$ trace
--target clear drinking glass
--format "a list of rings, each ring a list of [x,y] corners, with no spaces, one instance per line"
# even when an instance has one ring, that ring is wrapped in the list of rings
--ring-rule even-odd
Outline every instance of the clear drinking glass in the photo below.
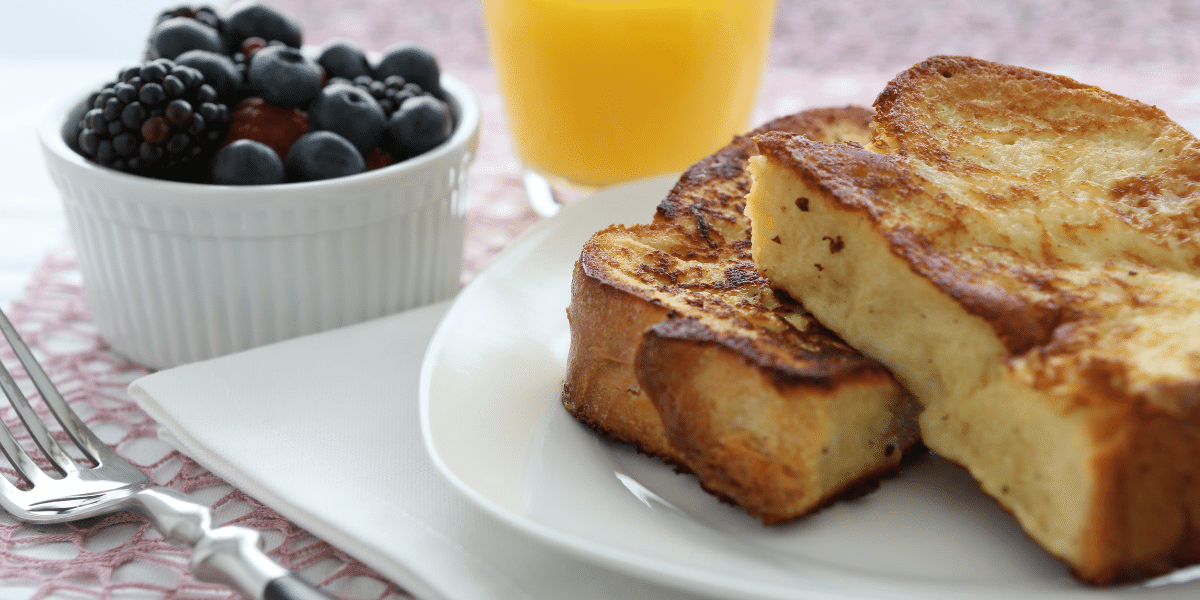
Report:
[[[511,130],[525,170],[525,182],[536,211],[545,216],[558,210],[550,188],[594,189],[653,175],[680,171],[747,130],[765,62],[774,20],[776,0],[482,0],[489,39]]]

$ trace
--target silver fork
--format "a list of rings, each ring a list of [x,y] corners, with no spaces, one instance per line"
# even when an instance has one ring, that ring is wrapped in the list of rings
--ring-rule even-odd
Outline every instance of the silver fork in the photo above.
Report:
[[[235,525],[213,528],[210,508],[177,491],[153,484],[146,476],[97,438],[65,401],[6,316],[0,310],[0,328],[48,408],[69,437],[96,466],[84,465],[72,458],[48,430],[6,368],[0,363],[0,387],[46,459],[54,466],[57,477],[43,471],[17,441],[8,427],[0,423],[0,447],[21,479],[29,485],[24,490],[0,476],[0,506],[21,520],[39,523],[60,523],[128,510],[138,512],[175,545],[192,548],[192,574],[198,580],[227,585],[251,600],[326,599],[330,598],[269,558],[261,549],[261,537],[256,531]]]

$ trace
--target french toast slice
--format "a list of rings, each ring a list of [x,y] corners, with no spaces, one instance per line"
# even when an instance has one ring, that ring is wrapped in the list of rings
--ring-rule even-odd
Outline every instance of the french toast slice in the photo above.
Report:
[[[964,57],[930,57],[897,76],[876,99],[872,141],[867,148],[825,144],[802,137],[770,132],[755,138],[760,155],[750,161],[755,180],[746,211],[753,223],[753,256],[765,276],[801,301],[823,323],[856,348],[887,366],[924,404],[919,426],[929,449],[968,468],[983,490],[1015,516],[1031,538],[1067,563],[1080,580],[1099,585],[1142,579],[1200,562],[1200,334],[1200,143],[1159,109],[1060,76]]]
[[[745,168],[753,142],[741,135],[727,147],[689,168],[659,207],[652,223],[628,226],[614,225],[594,234],[584,246],[574,271],[569,316],[572,338],[562,403],[581,423],[696,475],[703,489],[739,505],[768,524],[797,518],[839,497],[868,488],[877,477],[900,468],[904,454],[919,444],[916,428],[917,403],[885,370],[842,343],[788,296],[776,293],[756,271],[750,253],[748,222],[742,214],[750,180]],[[755,132],[781,129],[825,140],[866,139],[870,111],[851,107],[810,111],[771,122]]]

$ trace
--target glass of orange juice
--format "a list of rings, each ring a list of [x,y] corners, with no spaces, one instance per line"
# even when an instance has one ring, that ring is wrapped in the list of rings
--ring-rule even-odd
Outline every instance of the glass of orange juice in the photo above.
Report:
[[[547,182],[577,189],[595,189],[630,180],[682,170],[747,130],[766,58],[775,12],[775,0],[482,0],[490,45],[514,140],[526,173],[526,188],[537,212],[546,216],[556,211]]]

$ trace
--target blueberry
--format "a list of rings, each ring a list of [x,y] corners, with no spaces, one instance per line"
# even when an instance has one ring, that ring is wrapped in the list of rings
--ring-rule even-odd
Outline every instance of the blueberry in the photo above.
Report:
[[[286,173],[291,181],[311,181],[351,175],[365,171],[365,160],[353,144],[338,134],[328,131],[312,131],[301,136],[291,147],[285,160]]]
[[[341,77],[352,80],[359,76],[370,76],[371,72],[368,60],[362,49],[347,41],[338,40],[327,45],[316,61],[324,68],[328,78]]]
[[[436,58],[427,50],[419,45],[409,45],[394,46],[386,52],[375,69],[375,77],[381,80],[393,75],[397,75],[431,93],[438,93],[440,89],[440,71]]]
[[[175,17],[166,20],[154,27],[149,37],[146,55],[150,58],[165,58],[172,59],[189,50],[198,49],[219,52],[224,51],[224,44],[220,34],[213,28],[197,20],[185,17]]]
[[[238,139],[219,150],[214,158],[212,168],[212,183],[219,185],[264,185],[284,182],[284,164],[276,152],[264,143],[247,139]]]
[[[385,138],[385,148],[398,158],[403,159],[418,155],[439,145],[451,137],[453,126],[451,117],[445,104],[429,95],[405,99],[388,121]]]
[[[292,48],[299,48],[302,43],[302,26],[295,19],[275,9],[257,2],[248,2],[236,6],[225,18],[226,39],[230,53],[237,51],[245,39],[252,37],[259,37],[266,41],[277,40]]]
[[[234,104],[242,96],[244,84],[242,74],[232,59],[224,54],[203,50],[191,50],[180,55],[174,60],[178,64],[194,68],[203,75],[202,82],[212,85],[219,97],[229,104]]]
[[[387,121],[383,111],[370,93],[351,84],[339,81],[325,86],[309,106],[307,117],[310,131],[326,130],[335,132],[348,140],[363,154],[378,146]]]
[[[304,107],[319,94],[322,84],[322,75],[321,68],[315,61],[302,55],[299,50],[285,45],[269,45],[255,52],[250,62],[247,74],[247,82],[249,90],[252,94],[261,97],[269,103],[282,108],[291,108]]]
[[[155,21],[156,24],[174,17],[186,17],[195,19],[219,31],[223,29],[223,24],[221,19],[214,9],[210,6],[191,6],[184,4],[165,9],[160,12]]]

